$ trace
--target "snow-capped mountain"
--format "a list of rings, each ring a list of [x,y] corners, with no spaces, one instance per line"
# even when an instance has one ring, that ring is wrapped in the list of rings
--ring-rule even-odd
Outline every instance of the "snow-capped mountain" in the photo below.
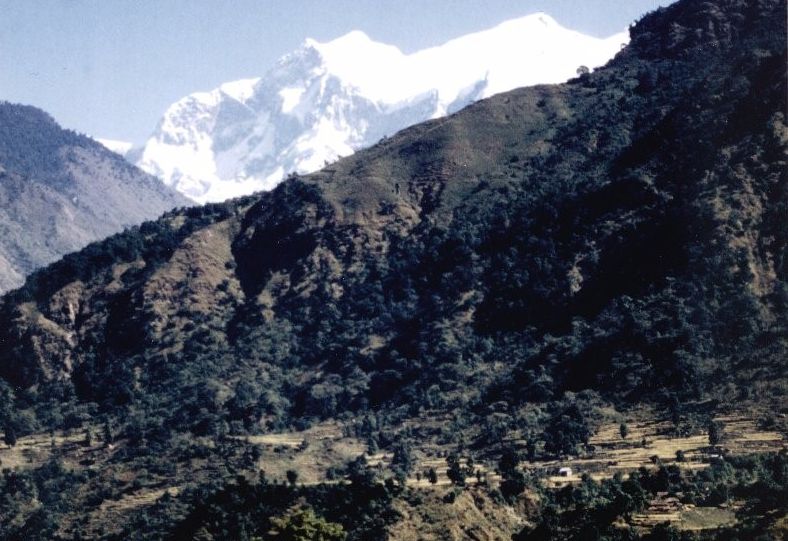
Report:
[[[168,108],[151,138],[141,148],[133,149],[128,156],[137,165],[197,202],[216,201],[272,188],[289,172],[307,173],[412,124],[449,114],[476,100],[520,86],[562,82],[574,76],[579,66],[597,67],[607,61],[629,40],[626,31],[603,40],[566,29],[542,12],[503,23],[491,29],[457,38],[439,46],[404,55],[397,47],[375,42],[358,30],[324,44],[308,38],[299,49],[283,57],[262,77],[225,83],[215,90],[188,95]]]
[[[111,151],[115,153],[125,157],[130,150],[132,149],[133,145],[131,142],[107,139],[96,138],[95,140]]]

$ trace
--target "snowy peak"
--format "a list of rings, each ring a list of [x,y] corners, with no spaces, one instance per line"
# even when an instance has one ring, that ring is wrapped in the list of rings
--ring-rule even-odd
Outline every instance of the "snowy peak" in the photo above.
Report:
[[[358,49],[367,49],[374,48],[399,50],[394,46],[388,45],[373,41],[367,34],[359,30],[353,30],[342,36],[328,42],[322,43],[310,38],[306,38],[304,42],[304,47],[316,49],[327,58],[338,57],[348,58],[357,53]]]
[[[297,50],[283,57],[262,77],[230,81],[211,91],[189,95],[169,107],[151,138],[132,154],[138,165],[197,202],[216,201],[274,187],[288,172],[308,173],[413,124],[450,113],[480,99],[521,86],[562,82],[574,76],[579,65],[594,67],[604,64],[629,40],[625,33],[599,40],[564,28],[544,12],[500,23],[496,27],[450,40],[443,45],[405,54],[394,46],[375,41],[358,29],[326,43],[307,38]]]
[[[523,32],[545,30],[556,29],[567,30],[548,14],[544,12],[537,12],[532,14],[502,22],[496,26],[489,30],[479,32],[475,34],[498,34],[507,29],[512,29],[519,32]]]
[[[254,95],[255,89],[260,80],[259,76],[258,78],[244,79],[230,82],[222,84],[218,89],[221,93],[242,103],[244,103]]]
[[[395,46],[374,41],[362,31],[355,30],[326,43],[321,43],[307,37],[303,46],[316,50],[322,57],[328,68],[339,68],[350,65],[353,59],[367,65],[371,60],[388,60],[401,58],[405,55]]]
[[[101,144],[106,148],[115,153],[125,157],[132,148],[134,143],[129,142],[109,139],[105,139],[97,138],[96,141]]]
[[[376,42],[360,31],[354,31],[325,44],[308,38],[303,47],[315,50],[321,56],[323,68],[375,101],[390,104],[401,102],[434,89],[438,91],[444,101],[452,102],[462,90],[485,78],[494,80],[484,97],[525,84],[559,83],[574,75],[577,67],[582,64],[600,65],[610,59],[611,43],[607,40],[601,40],[566,29],[545,13],[538,13],[501,23],[493,28],[456,38],[441,45],[405,55],[397,47]],[[611,37],[615,49],[628,40],[625,33]]]

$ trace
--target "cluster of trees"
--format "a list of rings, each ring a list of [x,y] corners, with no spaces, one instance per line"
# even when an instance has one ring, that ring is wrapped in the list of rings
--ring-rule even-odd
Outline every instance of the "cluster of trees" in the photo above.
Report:
[[[362,476],[354,477],[351,484],[304,486],[271,483],[262,476],[252,484],[243,477],[217,490],[195,494],[189,513],[166,533],[165,537],[182,539],[235,539],[242,540],[267,539],[276,532],[275,539],[300,540],[322,539],[328,541],[374,539],[384,539],[386,527],[396,521],[399,516],[392,506],[393,499],[401,494],[403,488],[393,484],[381,484]],[[133,532],[134,524],[128,529]]]
[[[66,468],[59,461],[53,460],[34,470],[12,470],[4,467],[0,476],[0,518],[0,531],[4,539],[53,539],[58,528],[58,517],[65,513],[75,511],[75,495],[80,486],[88,480],[89,476],[86,472],[76,472]]]
[[[273,528],[270,533],[275,536],[277,540],[286,541],[342,541],[346,538],[346,534],[340,524],[328,522],[323,518],[315,515],[314,511],[310,508],[293,510],[280,517],[271,518]]]
[[[514,537],[518,541],[557,540],[588,540],[699,541],[704,540],[767,539],[774,524],[774,518],[781,516],[788,510],[788,452],[734,458],[700,471],[682,470],[676,466],[661,466],[652,472],[644,468],[631,474],[626,481],[619,476],[599,483],[586,476],[579,485],[542,493],[543,506],[540,512],[541,521],[534,527],[526,528]],[[663,524],[644,534],[639,534],[631,527],[622,527],[621,518],[626,523],[636,513],[643,512],[658,492],[680,497],[682,503],[704,506],[717,506],[735,500],[743,500],[748,503],[737,515],[737,524],[700,532],[682,532],[675,527]]]

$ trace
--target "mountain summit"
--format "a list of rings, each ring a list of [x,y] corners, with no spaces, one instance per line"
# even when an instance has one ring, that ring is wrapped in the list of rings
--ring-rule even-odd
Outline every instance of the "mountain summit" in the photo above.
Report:
[[[128,156],[141,168],[163,179],[165,183],[198,202],[217,201],[274,187],[289,172],[310,172],[413,124],[454,112],[474,101],[520,86],[562,82],[573,76],[581,65],[593,67],[602,64],[614,55],[629,38],[624,33],[600,40],[563,28],[547,14],[540,13],[505,22],[487,31],[470,34],[438,46],[406,55],[394,46],[379,43],[357,30],[324,44],[308,38],[297,50],[281,58],[263,77],[229,82],[212,91],[191,94],[169,107],[149,141]]]

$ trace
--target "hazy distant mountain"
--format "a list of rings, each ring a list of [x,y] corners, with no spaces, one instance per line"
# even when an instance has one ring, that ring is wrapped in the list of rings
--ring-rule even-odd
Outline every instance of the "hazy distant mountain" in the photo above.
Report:
[[[629,40],[626,33],[599,40],[564,28],[544,13],[509,21],[491,29],[452,40],[443,45],[406,55],[395,47],[374,41],[357,30],[326,44],[307,39],[299,49],[281,59],[263,77],[227,83],[212,91],[191,94],[169,107],[151,138],[128,156],[130,160],[197,202],[216,201],[274,187],[288,172],[309,172],[412,124],[451,113],[476,100],[520,86],[562,82],[575,75],[581,65],[592,67],[605,63]]]
[[[141,171],[88,137],[63,129],[46,113],[33,107],[0,102],[0,292],[23,284],[26,275],[37,268],[124,228],[158,216],[165,211],[190,202],[149,175]]]

